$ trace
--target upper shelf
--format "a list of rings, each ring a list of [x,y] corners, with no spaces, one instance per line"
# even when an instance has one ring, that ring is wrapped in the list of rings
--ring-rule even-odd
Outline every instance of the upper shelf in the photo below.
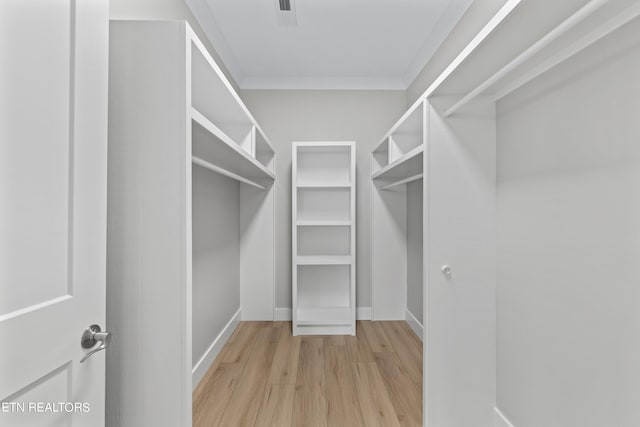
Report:
[[[381,155],[390,137],[410,121],[416,110],[423,106],[426,100],[433,97],[441,97],[443,101],[437,105],[446,117],[454,114],[470,102],[481,96],[492,101],[500,99],[595,43],[636,18],[640,15],[640,2],[636,0],[508,0],[498,12],[434,81],[384,136],[380,144],[374,151],[374,160]]]
[[[231,173],[226,175],[246,183],[247,182],[234,176],[238,176],[253,182],[257,180],[275,180],[275,174],[234,141],[220,129],[195,109],[192,107],[191,114],[193,124],[192,129],[192,151],[194,156],[202,161],[196,163],[206,167],[204,162]],[[254,186],[261,188],[260,184]]]
[[[189,73],[191,78],[190,105],[191,117],[194,124],[192,128],[194,163],[255,187],[264,188],[264,182],[257,181],[275,179],[275,154],[274,149],[262,130],[224,74],[192,30],[189,27],[188,32],[191,41],[189,45],[191,59]]]
[[[588,47],[640,15],[640,3],[636,0],[538,0],[534,1],[508,0],[503,7],[432,84],[416,103],[434,96],[447,97],[448,101],[442,105],[443,115],[448,116],[455,113],[477,97],[484,96],[494,101],[498,100]]]
[[[423,158],[424,146],[420,145],[396,160],[373,174],[371,179],[397,181],[402,181],[415,176],[422,174],[423,170]]]

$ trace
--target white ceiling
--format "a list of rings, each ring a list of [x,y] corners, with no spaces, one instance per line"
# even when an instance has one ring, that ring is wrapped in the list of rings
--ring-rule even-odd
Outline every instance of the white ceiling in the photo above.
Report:
[[[284,26],[278,23],[278,0],[186,0],[194,14],[239,86],[244,89],[406,89],[456,23],[473,0],[291,0],[297,22],[297,26]]]

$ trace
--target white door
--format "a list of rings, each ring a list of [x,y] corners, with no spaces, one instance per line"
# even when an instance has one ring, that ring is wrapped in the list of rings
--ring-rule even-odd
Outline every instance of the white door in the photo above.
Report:
[[[0,0],[0,426],[104,426],[105,351],[99,351],[80,364],[80,359],[91,350],[81,348],[81,334],[91,324],[105,325],[106,199],[108,34],[108,0]],[[102,344],[96,341],[93,350]]]

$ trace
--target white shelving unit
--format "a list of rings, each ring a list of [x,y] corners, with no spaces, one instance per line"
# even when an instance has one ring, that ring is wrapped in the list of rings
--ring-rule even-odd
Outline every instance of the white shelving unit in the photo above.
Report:
[[[294,142],[292,146],[292,189],[293,305],[293,335],[337,334],[355,335],[355,142]]]
[[[274,204],[275,154],[270,142],[215,62],[187,24],[180,21],[111,21],[110,32],[109,182],[108,329],[118,338],[107,354],[107,364],[114,374],[109,376],[107,406],[117,407],[118,420],[111,420],[113,425],[192,425],[192,392],[240,320],[274,320]],[[209,309],[217,315],[215,319],[195,316],[195,289],[210,297]],[[221,331],[208,329],[214,322]],[[201,327],[198,338],[194,332],[197,324]],[[196,338],[201,350],[195,355]],[[211,241],[207,238],[224,240],[223,244]]]

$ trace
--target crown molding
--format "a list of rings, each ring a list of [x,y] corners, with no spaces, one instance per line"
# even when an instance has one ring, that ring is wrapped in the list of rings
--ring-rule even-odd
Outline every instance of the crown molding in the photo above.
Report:
[[[240,88],[244,90],[258,90],[262,89],[267,90],[406,90],[407,88],[402,78],[382,78],[360,77],[292,77],[291,78],[247,76],[239,84]]]

